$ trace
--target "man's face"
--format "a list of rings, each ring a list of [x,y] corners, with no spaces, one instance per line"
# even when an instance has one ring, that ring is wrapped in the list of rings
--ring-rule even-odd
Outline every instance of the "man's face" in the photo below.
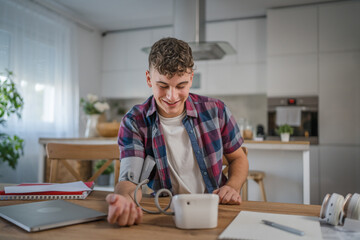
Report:
[[[158,71],[154,69],[150,69],[150,73],[148,70],[146,73],[147,82],[148,86],[152,88],[152,90],[157,106],[158,111],[161,116],[169,118],[178,116],[182,114],[184,110],[185,106],[185,102],[188,97],[190,88],[192,84],[193,73],[184,73],[181,77],[176,74],[170,79],[166,75],[161,75]]]

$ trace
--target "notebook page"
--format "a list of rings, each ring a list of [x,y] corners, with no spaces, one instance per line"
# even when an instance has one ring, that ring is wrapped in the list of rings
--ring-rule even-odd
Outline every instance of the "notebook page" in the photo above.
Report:
[[[241,211],[225,230],[219,235],[218,239],[252,239],[256,240],[269,239],[288,239],[286,240],[299,239],[303,240],[312,239],[322,239],[320,225],[317,219],[310,219],[309,217],[293,215],[277,214],[266,213],[245,211]],[[273,227],[263,224],[262,219],[271,221],[291,227],[302,231],[306,234],[303,236],[299,236]]]

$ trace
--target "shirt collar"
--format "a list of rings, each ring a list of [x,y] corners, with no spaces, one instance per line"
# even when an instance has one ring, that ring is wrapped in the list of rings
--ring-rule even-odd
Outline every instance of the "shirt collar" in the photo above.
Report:
[[[198,116],[197,111],[194,104],[192,99],[189,93],[189,95],[186,101],[185,102],[186,114],[191,117],[196,117]],[[151,100],[150,106],[146,114],[147,117],[149,117],[155,113],[156,111],[157,113],[156,102],[154,96],[152,96],[150,102]]]

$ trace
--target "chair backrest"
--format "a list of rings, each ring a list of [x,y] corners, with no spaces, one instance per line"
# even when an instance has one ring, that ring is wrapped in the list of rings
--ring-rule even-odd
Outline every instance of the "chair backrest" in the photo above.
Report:
[[[228,166],[229,164],[226,158],[225,157],[224,155],[223,158],[223,163],[224,169],[223,167],[223,172],[225,175],[226,177],[228,174]],[[247,157],[248,153],[248,149],[247,148],[243,146],[242,148],[241,146],[241,148]]]
[[[116,185],[119,176],[120,164],[120,159],[119,161],[120,153],[119,148],[117,144],[101,145],[90,145],[68,144],[52,143],[48,143],[46,147],[47,157],[50,161],[50,182],[57,182],[57,176],[58,166],[59,162],[63,164],[68,171],[79,181],[93,181],[97,179],[106,169],[115,160],[114,173],[114,184]],[[68,160],[75,160],[79,161],[88,160],[103,160],[103,159],[107,160],[103,166],[97,171],[88,179],[81,179],[79,172],[74,169],[69,163]]]

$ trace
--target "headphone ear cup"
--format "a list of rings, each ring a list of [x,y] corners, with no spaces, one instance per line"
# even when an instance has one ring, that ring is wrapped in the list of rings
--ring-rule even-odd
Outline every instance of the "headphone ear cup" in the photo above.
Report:
[[[333,225],[338,225],[341,217],[343,214],[343,209],[344,197],[341,195],[336,193],[331,194],[331,195],[327,194],[324,199],[321,209],[320,215],[321,219],[325,221],[327,223]]]
[[[346,216],[349,218],[357,220],[360,220],[360,194],[355,193],[348,198],[348,202],[346,212]]]

